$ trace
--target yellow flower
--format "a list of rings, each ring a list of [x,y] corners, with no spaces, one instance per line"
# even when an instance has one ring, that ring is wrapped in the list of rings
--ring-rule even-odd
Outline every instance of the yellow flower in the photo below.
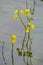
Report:
[[[16,20],[18,16],[14,16],[14,18],[13,16],[14,20]]]
[[[18,14],[18,12],[20,11],[16,10],[15,9],[14,14]]]
[[[27,14],[25,15],[29,17],[30,15],[30,13],[25,13]]]
[[[16,35],[12,35],[11,38],[11,42],[14,43],[16,42]]]
[[[28,22],[28,26],[31,26],[32,23],[30,22]]]
[[[31,29],[34,30],[35,28],[35,26],[32,22],[31,27]]]
[[[26,30],[27,33],[30,32],[30,28],[27,27]]]
[[[25,12],[25,14],[26,16],[30,16],[30,9],[26,9]]]
[[[26,13],[30,13],[30,9],[26,9],[25,11]]]
[[[20,10],[20,14],[24,14],[24,11],[22,10]]]

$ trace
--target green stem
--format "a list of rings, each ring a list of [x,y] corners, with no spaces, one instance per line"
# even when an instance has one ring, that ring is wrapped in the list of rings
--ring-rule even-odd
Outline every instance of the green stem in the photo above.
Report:
[[[27,0],[26,1],[26,7],[28,10],[28,4]]]
[[[28,43],[30,36],[30,31],[28,34],[27,44],[26,45],[27,51],[29,51],[28,48]],[[28,60],[28,55],[27,58],[27,65],[29,65]]]
[[[35,4],[36,4],[35,0],[33,0],[34,4],[33,5],[33,14],[35,10]]]
[[[26,26],[22,20],[22,19],[18,13],[18,16],[20,20],[20,21],[23,25],[26,30]]]
[[[31,52],[31,48],[32,40],[30,38],[30,36],[28,37],[30,41],[29,50],[29,52]],[[30,57],[30,65],[32,65],[32,57]]]
[[[26,32],[25,30],[25,34],[23,39],[21,51],[24,47],[24,43],[26,38]]]
[[[34,15],[35,10],[35,6],[36,2],[37,1],[33,0],[33,7],[32,11],[30,7],[30,11],[33,13],[30,14]]]
[[[30,38],[29,40],[30,40],[29,51],[31,51],[31,46],[32,42]]]
[[[12,57],[11,55],[12,61],[12,65],[14,65],[14,61],[13,52],[13,46],[14,46],[12,42]]]
[[[30,36],[30,32],[28,32],[28,37],[26,47],[28,51],[28,43]]]
[[[4,46],[5,42],[3,40],[2,51],[2,55],[5,65],[7,65],[4,54]]]

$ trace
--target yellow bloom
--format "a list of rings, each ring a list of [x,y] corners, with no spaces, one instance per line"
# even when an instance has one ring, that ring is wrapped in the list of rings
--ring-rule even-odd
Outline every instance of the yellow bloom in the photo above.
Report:
[[[28,16],[30,16],[30,10],[28,9],[25,10],[25,15]]]
[[[27,14],[25,15],[29,17],[30,15],[30,13],[25,13]]]
[[[26,32],[30,32],[30,30],[27,26],[26,31]]]
[[[18,14],[18,12],[20,11],[16,10],[15,9],[14,14]]]
[[[32,22],[31,27],[33,31],[35,28],[35,26]]]
[[[14,16],[14,18],[13,16],[14,20],[16,20],[18,16]]]
[[[26,9],[25,11],[26,13],[30,13],[30,9]]]
[[[28,26],[31,26],[32,23],[30,22],[28,22]]]
[[[11,38],[11,42],[14,43],[16,42],[16,35],[12,35]]]
[[[20,14],[24,14],[24,11],[22,10],[20,10]]]

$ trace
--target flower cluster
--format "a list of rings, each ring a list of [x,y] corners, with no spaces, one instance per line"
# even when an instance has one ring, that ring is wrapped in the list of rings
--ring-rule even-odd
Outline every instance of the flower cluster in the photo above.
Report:
[[[30,32],[31,28],[33,31],[35,29],[35,25],[31,22],[28,22],[28,27],[26,28],[26,32]]]
[[[26,9],[25,11],[21,10],[16,10],[14,11],[15,17],[14,15],[14,20],[17,19],[18,15],[18,14],[22,14],[23,16],[23,14],[29,17],[30,15],[30,9]]]
[[[15,10],[14,13],[15,14],[14,19],[15,21],[18,17],[23,25],[24,25],[25,29],[26,32],[30,32],[30,30],[34,30],[35,28],[35,26],[32,22],[28,21],[27,25],[29,26],[26,26],[22,20],[22,17],[21,19],[20,14],[23,15],[25,15],[29,20],[30,16],[30,9],[26,9],[25,11],[21,10]]]

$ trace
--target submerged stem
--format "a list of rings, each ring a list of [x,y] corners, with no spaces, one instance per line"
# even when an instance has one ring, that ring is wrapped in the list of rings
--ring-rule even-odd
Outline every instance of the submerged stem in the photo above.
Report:
[[[14,61],[13,52],[13,46],[14,46],[12,42],[12,52],[11,50],[12,54],[12,57],[11,55],[12,61],[12,65],[14,65]]]
[[[32,58],[30,56],[30,65],[34,65],[32,63]]]
[[[7,65],[4,54],[4,46],[5,42],[3,40],[2,51],[2,55],[5,65]]]

